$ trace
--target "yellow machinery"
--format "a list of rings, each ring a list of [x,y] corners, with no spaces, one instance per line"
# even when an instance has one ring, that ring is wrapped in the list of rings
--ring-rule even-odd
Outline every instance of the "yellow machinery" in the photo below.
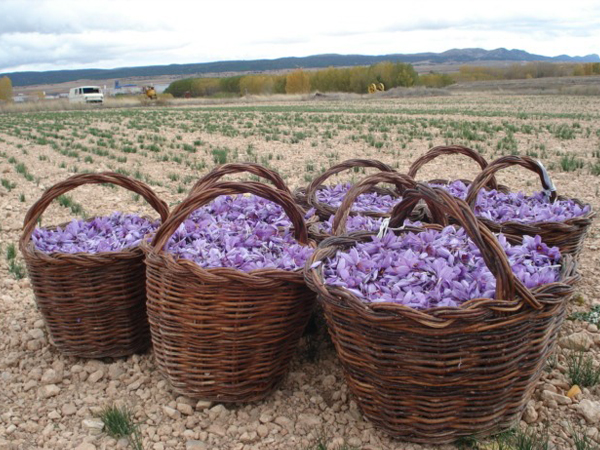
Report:
[[[381,83],[373,83],[369,85],[368,90],[369,94],[372,94],[378,92],[382,92],[386,89],[385,88],[384,84],[380,82]]]
[[[147,99],[156,100],[157,98],[157,94],[155,89],[154,86],[144,86],[142,89],[143,93]]]

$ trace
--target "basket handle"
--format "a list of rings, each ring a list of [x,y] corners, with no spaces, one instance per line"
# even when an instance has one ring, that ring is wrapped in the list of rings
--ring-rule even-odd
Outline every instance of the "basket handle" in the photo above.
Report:
[[[360,195],[366,192],[379,183],[386,183],[393,184],[397,187],[399,191],[415,187],[416,183],[412,178],[406,175],[395,172],[380,172],[366,177],[358,183],[351,187],[344,197],[342,202],[335,215],[333,223],[333,234],[337,236],[346,232],[346,224],[352,205]]]
[[[477,152],[470,148],[458,145],[454,145],[450,146],[437,146],[432,148],[425,154],[414,161],[409,170],[408,175],[416,179],[417,171],[421,169],[424,165],[439,156],[446,155],[456,155],[460,154],[468,157],[474,160],[479,165],[482,170],[488,166],[488,162]],[[498,187],[496,180],[493,176],[488,182],[487,186],[491,189],[497,189]]]
[[[246,163],[230,163],[224,164],[215,168],[210,172],[195,183],[190,192],[190,195],[194,193],[203,185],[216,182],[224,176],[228,174],[247,172],[268,180],[272,182],[276,188],[291,194],[289,189],[285,182],[278,173],[261,165],[254,163],[248,162]]]
[[[356,167],[366,167],[375,168],[383,172],[396,172],[393,168],[386,164],[378,160],[360,159],[350,159],[333,166],[312,181],[308,186],[306,190],[306,200],[308,204],[314,206],[318,205],[316,194],[318,189],[327,179],[336,174]]]
[[[100,173],[90,173],[73,175],[65,180],[55,184],[44,192],[38,201],[31,206],[26,215],[24,220],[23,231],[21,238],[21,246],[28,243],[39,219],[54,199],[82,185],[91,184],[103,184],[107,183],[117,185],[136,193],[142,196],[154,210],[158,212],[163,222],[167,219],[169,212],[168,206],[166,202],[158,198],[154,191],[147,185],[142,182],[120,174],[112,172],[104,172]]]
[[[541,162],[535,160],[527,156],[518,156],[508,155],[497,159],[488,165],[473,181],[469,187],[466,202],[473,208],[475,207],[476,199],[481,188],[493,177],[495,173],[502,169],[512,166],[519,165],[535,173],[539,176],[543,189],[547,194],[552,202],[557,198],[556,189],[547,171]]]
[[[404,192],[403,200],[394,207],[389,227],[396,227],[401,224],[420,200],[424,200],[431,209],[438,212],[433,218],[434,222],[443,225],[447,223],[448,216],[454,218],[459,226],[463,227],[469,237],[479,249],[486,265],[496,279],[496,299],[512,299],[517,292],[525,302],[535,309],[540,309],[544,306],[535,298],[531,292],[520,280],[515,277],[504,250],[492,232],[481,222],[475,216],[468,204],[463,200],[455,198],[441,188],[433,188],[423,183],[417,183],[416,189],[411,189]],[[442,221],[438,220],[440,213],[446,218]]]
[[[278,204],[283,208],[292,223],[296,240],[303,245],[308,245],[308,236],[307,229],[302,213],[292,198],[290,194],[261,183],[253,182],[214,182],[198,192],[194,192],[175,208],[167,219],[156,232],[152,242],[153,250],[163,249],[168,240],[191,213],[220,196],[250,193]]]

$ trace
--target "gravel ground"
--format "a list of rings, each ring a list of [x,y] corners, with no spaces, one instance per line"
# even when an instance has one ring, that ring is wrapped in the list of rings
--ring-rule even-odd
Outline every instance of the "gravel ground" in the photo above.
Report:
[[[128,442],[107,437],[96,415],[112,403],[130,408],[140,429],[144,449],[314,449],[320,438],[329,449],[422,449],[435,447],[409,444],[390,439],[365,420],[345,384],[339,363],[331,346],[323,347],[316,362],[310,362],[301,347],[283,384],[264,402],[248,405],[223,405],[188,399],[174,394],[156,369],[151,352],[115,360],[86,360],[61,356],[50,343],[27,278],[18,279],[10,272],[5,250],[18,240],[24,214],[44,189],[76,172],[120,169],[149,181],[160,196],[172,204],[181,200],[193,182],[215,164],[223,148],[229,161],[257,160],[279,170],[291,187],[302,186],[322,168],[351,157],[378,158],[406,173],[411,162],[435,144],[460,143],[478,148],[489,160],[508,153],[532,154],[544,160],[561,194],[582,199],[599,210],[600,180],[593,166],[600,161],[600,103],[587,97],[459,95],[450,98],[357,100],[352,102],[303,102],[251,107],[184,108],[0,115],[0,207],[1,213],[0,312],[5,327],[0,339],[0,449],[100,449],[127,448]],[[590,387],[571,397],[566,396],[571,387],[567,371],[568,356],[583,347],[599,367],[600,337],[597,326],[581,321],[565,322],[555,356],[550,359],[520,424],[539,431],[547,424],[554,449],[573,449],[572,428],[584,431],[596,444],[600,444],[600,387]],[[600,303],[599,235],[597,221],[589,234],[579,267],[584,278],[568,311],[586,311]],[[126,191],[101,186],[83,187],[71,195],[91,215],[107,214],[116,209],[131,212],[153,213],[149,208]],[[455,157],[431,162],[418,178],[474,178],[475,165]],[[500,182],[531,193],[539,184],[530,173],[512,168],[500,174]],[[43,224],[59,224],[72,218],[71,210],[53,203],[44,216]],[[573,171],[565,171],[560,162],[571,154],[582,164]],[[358,179],[360,172],[344,178]]]

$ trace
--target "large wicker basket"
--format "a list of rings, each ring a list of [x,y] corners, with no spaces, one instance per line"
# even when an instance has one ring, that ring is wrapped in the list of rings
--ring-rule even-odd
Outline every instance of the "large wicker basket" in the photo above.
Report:
[[[146,312],[145,270],[143,253],[137,246],[116,252],[86,253],[53,253],[47,254],[36,249],[31,241],[31,236],[41,215],[55,198],[82,185],[108,183],[120,186],[139,194],[155,209],[164,221],[168,215],[168,206],[145,184],[117,173],[78,174],[49,188],[27,212],[19,245],[25,260],[35,295],[36,302],[48,329],[53,343],[62,354],[88,358],[119,357],[145,350],[151,342]]]
[[[205,185],[182,202],[158,231],[151,245],[142,246],[147,254],[148,311],[155,357],[158,367],[176,392],[190,397],[225,402],[247,402],[259,400],[267,396],[284,377],[293,354],[311,313],[315,296],[305,285],[302,270],[291,272],[278,269],[262,269],[246,273],[232,268],[203,268],[192,261],[174,258],[162,249],[181,223],[194,211],[219,196],[250,193],[281,204],[292,222],[296,238],[301,244],[312,245],[308,240],[306,227],[301,212],[289,194],[256,182],[233,183],[222,182]]]
[[[395,437],[414,442],[432,444],[450,443],[463,436],[484,436],[500,431],[513,425],[518,421],[541,373],[546,359],[552,349],[565,314],[565,308],[577,278],[574,261],[567,255],[563,260],[560,282],[544,285],[530,292],[513,276],[505,254],[493,234],[476,220],[465,202],[454,199],[444,191],[420,184],[416,190],[405,191],[403,202],[397,206],[398,222],[402,222],[411,207],[421,200],[426,200],[432,210],[452,216],[462,225],[480,249],[487,265],[497,280],[496,299],[472,299],[458,308],[439,308],[421,311],[393,303],[366,303],[346,289],[325,285],[321,265],[315,264],[335,255],[338,250],[349,249],[373,234],[359,233],[330,238],[322,243],[306,266],[306,282],[318,295],[319,302],[323,307],[331,336],[342,364],[347,382],[365,416],[378,427]],[[347,197],[354,197],[362,191],[358,184]]]
[[[333,166],[316,178],[305,188],[296,189],[294,192],[294,197],[299,205],[306,209],[315,208],[315,213],[319,216],[321,220],[327,220],[330,216],[335,214],[337,208],[319,202],[317,198],[317,192],[323,188],[325,181],[334,175],[344,171],[360,168],[374,168],[384,172],[395,172],[393,168],[386,164],[376,160],[354,159],[350,159]],[[382,195],[398,195],[398,193],[388,189],[379,188],[374,191]],[[370,215],[377,217],[381,217],[385,215],[378,213],[361,212],[361,214]]]
[[[456,155],[462,155],[471,159],[477,163],[483,171],[488,165],[486,159],[473,149],[464,146],[456,145],[449,146],[437,146],[432,148],[422,156],[415,160],[409,169],[408,175],[416,180],[417,172],[427,163],[441,156]],[[509,191],[507,187],[498,185],[495,178],[491,177],[486,185],[490,189],[496,189],[505,192]],[[452,182],[446,179],[439,178],[430,180],[427,183],[431,185],[435,184],[440,185],[446,185]],[[461,179],[461,181],[467,185],[471,184],[471,180]]]
[[[479,218],[492,232],[501,232],[506,235],[508,240],[512,242],[519,242],[524,235],[534,236],[538,234],[547,245],[559,247],[562,254],[570,254],[577,258],[583,248],[585,238],[595,216],[590,205],[590,211],[582,217],[576,217],[560,222],[553,221],[549,222],[523,223],[515,221],[509,221],[501,223],[497,223],[485,218]],[[513,166],[521,166],[537,174],[544,190],[548,193],[550,201],[559,200],[569,200],[563,196],[558,196],[546,170],[538,161],[526,156],[504,156],[489,164],[474,180],[470,187],[466,201],[474,207],[479,190],[488,183],[498,171]],[[583,202],[578,199],[571,199],[581,206],[585,206]]]

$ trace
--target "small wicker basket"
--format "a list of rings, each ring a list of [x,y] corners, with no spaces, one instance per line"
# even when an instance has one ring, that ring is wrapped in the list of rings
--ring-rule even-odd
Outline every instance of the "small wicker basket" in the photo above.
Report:
[[[31,238],[39,218],[55,198],[82,185],[108,183],[123,187],[142,196],[158,213],[163,221],[168,217],[168,206],[144,183],[116,173],[96,173],[75,175],[49,188],[27,213],[19,246],[25,260],[35,295],[36,302],[48,329],[53,343],[62,354],[90,358],[115,357],[126,356],[146,349],[150,343],[150,338],[146,312],[145,270],[143,253],[138,247],[128,248],[118,252],[84,253],[44,253],[35,248]]]
[[[289,362],[310,316],[314,303],[314,294],[306,287],[301,270],[291,272],[278,269],[264,269],[246,272],[231,268],[202,268],[193,261],[175,258],[163,250],[168,240],[182,222],[194,211],[219,196],[249,193],[275,202],[282,206],[292,222],[296,238],[301,244],[310,245],[302,213],[288,193],[256,182],[212,182],[203,185],[177,207],[157,232],[151,245],[144,243],[143,248],[147,255],[147,271],[148,311],[155,357],[159,369],[178,393],[189,397],[225,402],[250,402],[265,398],[278,384],[286,374]]]
[[[512,242],[521,242],[523,235],[534,236],[539,235],[547,245],[559,247],[562,254],[570,254],[577,258],[583,248],[584,242],[595,215],[590,205],[590,211],[583,216],[569,219],[562,222],[551,221],[547,222],[525,223],[514,221],[509,221],[501,223],[497,223],[485,218],[479,218],[492,232],[501,232],[506,235],[507,239]],[[478,175],[470,186],[466,201],[474,208],[478,192],[484,186],[491,180],[498,171],[513,166],[521,166],[538,175],[544,191],[548,193],[549,201],[560,200],[570,200],[566,197],[558,196],[551,180],[545,168],[538,161],[526,156],[504,156],[492,162]],[[586,206],[580,199],[571,199],[582,207]]]

